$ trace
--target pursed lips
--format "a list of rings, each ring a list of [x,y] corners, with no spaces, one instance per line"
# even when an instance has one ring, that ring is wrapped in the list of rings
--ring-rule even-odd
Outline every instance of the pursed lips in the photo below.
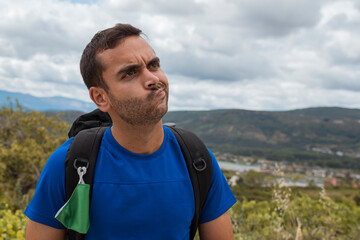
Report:
[[[166,93],[166,86],[162,84],[157,86],[155,87],[157,88],[152,89],[152,91],[148,96],[148,100],[151,100],[157,98],[165,98],[167,94]]]
[[[161,88],[162,89],[158,89],[156,93],[156,96],[162,97],[160,96],[165,96],[165,89]]]

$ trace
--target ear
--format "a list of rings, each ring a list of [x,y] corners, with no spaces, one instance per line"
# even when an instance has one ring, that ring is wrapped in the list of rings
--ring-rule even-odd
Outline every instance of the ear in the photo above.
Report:
[[[111,104],[110,103],[108,96],[106,92],[103,88],[97,87],[91,87],[89,90],[89,95],[92,100],[97,106],[100,110],[104,112],[108,112],[110,109]]]

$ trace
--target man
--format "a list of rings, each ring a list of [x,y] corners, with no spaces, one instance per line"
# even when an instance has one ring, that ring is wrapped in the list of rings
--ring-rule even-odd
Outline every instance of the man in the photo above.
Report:
[[[189,231],[194,212],[194,200],[192,186],[184,160],[176,138],[169,129],[163,126],[161,120],[167,111],[169,87],[168,81],[160,66],[160,61],[153,50],[141,36],[141,30],[126,24],[119,24],[114,27],[97,33],[86,47],[83,53],[80,64],[81,72],[91,98],[101,111],[109,113],[113,123],[104,134],[99,151],[96,165],[90,211],[90,227],[85,239],[189,239]],[[34,197],[25,212],[29,219],[26,235],[26,239],[64,239],[65,234],[64,226],[53,217],[66,201],[65,186],[65,168],[64,164],[67,150],[73,138],[71,138],[52,154],[42,172]],[[201,238],[206,240],[233,239],[231,220],[227,211],[236,201],[211,152],[213,168],[211,187],[200,217],[199,233]]]

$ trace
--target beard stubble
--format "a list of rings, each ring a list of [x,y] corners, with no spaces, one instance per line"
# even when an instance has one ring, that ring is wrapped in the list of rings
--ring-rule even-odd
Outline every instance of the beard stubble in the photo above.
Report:
[[[128,99],[122,100],[116,99],[113,95],[109,93],[109,98],[114,109],[116,113],[122,120],[131,125],[136,126],[144,126],[153,125],[159,122],[166,113],[168,109],[168,90],[164,83],[158,83],[152,88],[150,93],[145,99],[134,97]],[[156,95],[158,89],[162,89],[165,93],[164,98],[158,99]],[[161,107],[158,105],[163,104],[163,101],[165,101],[165,106]]]

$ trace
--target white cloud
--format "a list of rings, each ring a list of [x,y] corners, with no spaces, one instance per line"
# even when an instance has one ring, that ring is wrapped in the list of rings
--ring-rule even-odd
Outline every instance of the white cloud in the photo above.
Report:
[[[171,84],[170,110],[188,109],[241,108],[263,110],[280,110],[316,106],[327,106],[360,107],[360,6],[357,0],[298,0],[294,1],[272,0],[265,1],[239,0],[187,0],[179,2],[160,0],[147,1],[133,0],[66,1],[46,0],[17,0],[0,2],[0,89],[28,93],[38,96],[64,96],[89,101],[86,88],[82,82],[79,70],[79,60],[83,49],[97,31],[113,26],[116,22],[130,23],[143,30],[152,46],[160,57]]]
[[[252,32],[260,36],[280,36],[287,35],[292,32],[302,28],[310,28],[316,25],[320,18],[320,14],[322,0],[315,1],[311,0],[303,0],[291,1],[275,0],[261,1],[261,2],[249,0],[245,0],[241,1],[236,1],[240,14],[239,20],[241,25],[243,23],[247,32]]]

